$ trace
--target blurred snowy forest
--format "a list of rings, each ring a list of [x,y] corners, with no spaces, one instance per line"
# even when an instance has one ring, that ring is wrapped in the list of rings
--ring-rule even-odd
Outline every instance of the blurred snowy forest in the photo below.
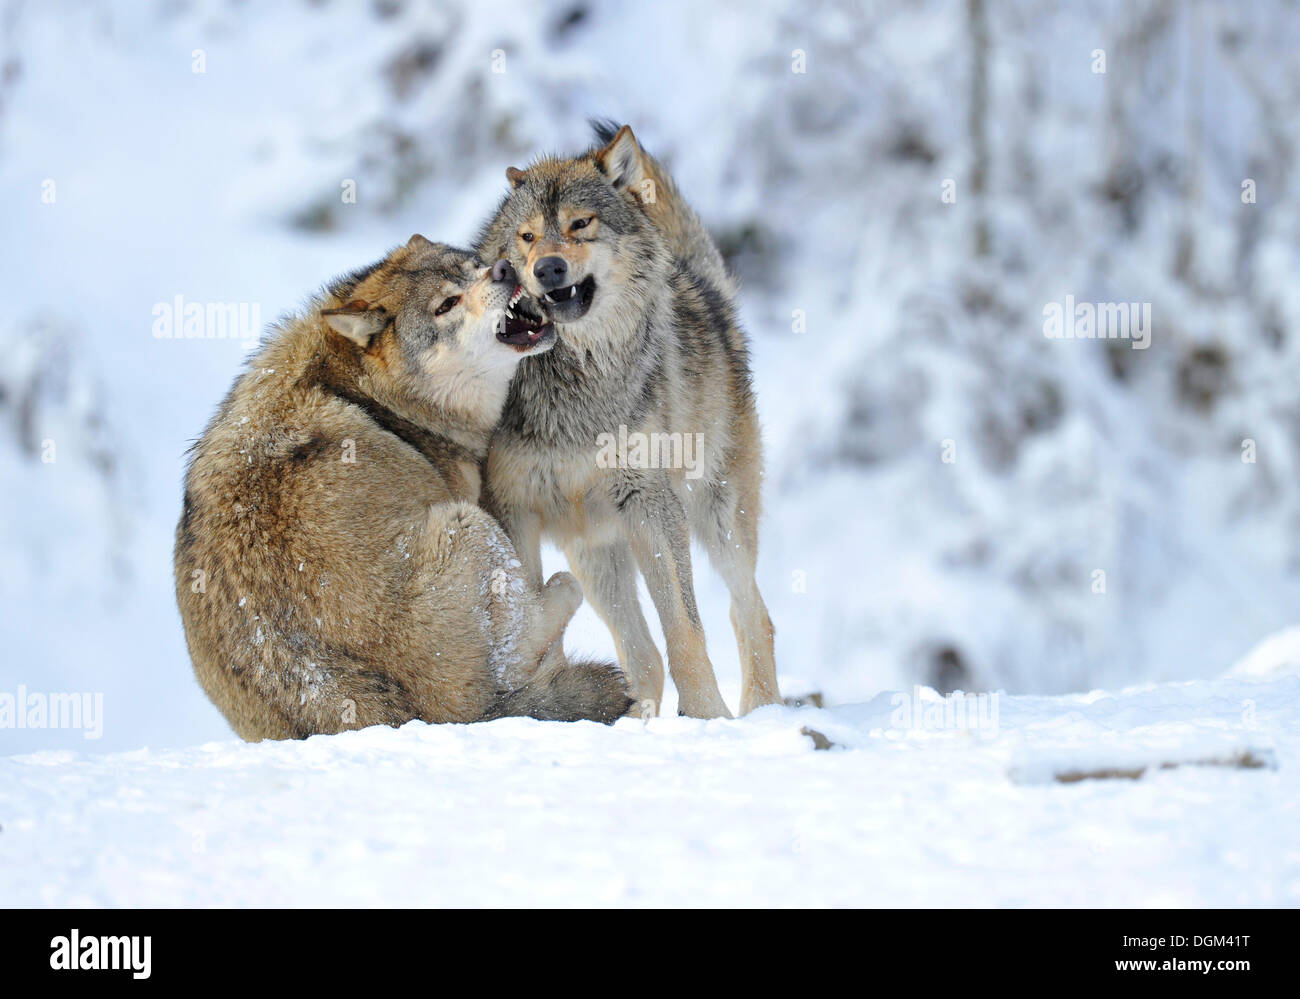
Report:
[[[1041,694],[1219,674],[1260,639],[1300,617],[1300,286],[1297,282],[1300,7],[1295,2],[945,0],[664,3],[277,2],[0,2],[0,253],[9,304],[0,318],[0,608],[4,630],[0,688],[105,692],[104,739],[0,729],[0,752],[187,744],[230,734],[193,680],[172,593],[170,552],[184,455],[240,368],[247,342],[154,338],[153,306],[174,301],[258,303],[264,323],[293,308],[330,276],[370,261],[414,232],[465,244],[505,189],[504,170],[543,151],[585,148],[590,114],[624,120],[674,172],[741,278],[768,457],[760,581],[778,631],[777,660],[786,694],[820,688],[834,704],[916,684]],[[1150,304],[1151,344],[1045,337],[1045,308],[1073,302]],[[733,707],[739,679],[722,586],[699,558],[696,578],[716,666]],[[612,655],[610,638],[585,608],[568,645]]]

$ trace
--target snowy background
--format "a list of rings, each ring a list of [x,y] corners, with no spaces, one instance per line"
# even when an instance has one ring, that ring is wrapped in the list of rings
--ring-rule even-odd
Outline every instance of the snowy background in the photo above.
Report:
[[[589,114],[624,120],[672,169],[741,277],[769,465],[759,581],[777,627],[777,664],[785,694],[822,690],[849,747],[866,747],[884,693],[921,686],[1030,695],[1161,688],[1126,725],[1159,722],[1241,728],[1242,689],[1149,685],[1219,677],[1261,640],[1300,619],[1300,283],[1296,283],[1300,205],[1294,137],[1300,133],[1300,16],[1289,2],[1031,2],[766,0],[715,4],[341,2],[0,3],[0,258],[8,305],[0,313],[0,690],[102,692],[103,738],[65,730],[0,730],[0,753],[153,751],[219,741],[240,760],[229,729],[193,680],[172,590],[171,548],[185,452],[240,369],[248,342],[154,338],[155,303],[256,303],[266,324],[333,275],[370,261],[414,232],[466,244],[505,188],[504,170],[542,151],[585,148]],[[1046,339],[1042,309],[1070,294],[1078,301],[1151,303],[1152,346]],[[738,702],[738,670],[723,587],[700,558],[696,582],[724,697]],[[1121,899],[1261,901],[1285,865],[1280,898],[1300,898],[1296,853],[1274,855],[1240,893],[1120,895]],[[659,721],[663,734],[724,733],[720,755],[776,726],[806,750],[795,714],[774,710],[760,724]],[[346,753],[392,740],[393,751],[467,737],[403,731],[346,737]],[[585,607],[567,637],[569,649],[613,655],[610,637]],[[1296,668],[1294,635],[1254,659],[1260,678]],[[1295,689],[1261,686],[1293,714],[1269,715],[1282,728],[1300,721]],[[69,771],[82,784],[116,772],[112,756]],[[1275,746],[1281,769],[1194,780],[1281,780],[1286,747]],[[502,747],[534,723],[489,725]],[[162,770],[195,762],[184,753],[158,756]],[[1074,701],[1061,699],[1051,712],[1078,722]],[[683,758],[714,751],[687,738]],[[154,898],[106,891],[87,900]],[[147,774],[122,794],[147,794]]]

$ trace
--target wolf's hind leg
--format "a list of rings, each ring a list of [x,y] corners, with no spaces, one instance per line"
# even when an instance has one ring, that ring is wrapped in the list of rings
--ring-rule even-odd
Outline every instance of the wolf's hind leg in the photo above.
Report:
[[[484,682],[499,683],[508,689],[518,687],[531,678],[552,649],[558,649],[559,661],[563,662],[561,638],[565,625],[581,602],[581,589],[569,574],[558,574],[545,589],[531,586],[529,577],[501,524],[480,508],[464,503],[438,504],[430,510],[428,535],[430,555],[428,588],[437,598],[442,620],[464,621],[464,635],[474,635],[483,650]],[[467,652],[458,658],[470,663],[475,657]]]
[[[613,635],[620,665],[627,679],[632,698],[638,702],[638,713],[644,716],[656,715],[662,698],[664,681],[664,666],[641,610],[636,581],[636,569],[630,548],[621,538],[602,543],[592,543],[576,538],[565,544],[564,550],[572,570],[576,575],[589,602]]]
[[[700,505],[691,510],[692,525],[696,535],[708,551],[711,563],[723,578],[731,595],[730,617],[737,642],[742,673],[741,715],[759,706],[781,702],[774,658],[774,629],[756,582],[758,504],[759,500],[758,473],[737,472],[708,490],[696,490],[701,496]]]

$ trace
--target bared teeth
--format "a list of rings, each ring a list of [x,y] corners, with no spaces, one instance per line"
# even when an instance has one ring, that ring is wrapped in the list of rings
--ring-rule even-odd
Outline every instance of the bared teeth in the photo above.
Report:
[[[570,286],[570,291],[569,298],[571,299],[576,296],[577,289],[575,285]]]

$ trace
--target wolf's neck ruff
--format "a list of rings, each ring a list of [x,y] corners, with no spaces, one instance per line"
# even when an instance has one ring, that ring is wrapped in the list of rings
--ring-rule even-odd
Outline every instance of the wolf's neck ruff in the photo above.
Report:
[[[463,413],[412,394],[408,386],[400,382],[382,392],[383,386],[375,386],[375,377],[364,370],[360,353],[326,334],[318,339],[318,333],[304,331],[304,338],[296,349],[301,373],[297,381],[304,388],[315,387],[361,409],[377,425],[407,443],[435,465],[440,461],[477,461],[485,455],[490,429],[498,414],[487,417],[474,413]]]
[[[662,318],[650,312],[630,336],[612,338],[612,344],[588,347],[568,343],[561,332],[556,348],[544,356],[524,361],[516,375],[501,418],[501,428],[514,435],[538,444],[591,447],[600,434],[620,424],[639,425],[654,406],[656,377],[665,349]]]
[[[468,447],[445,435],[433,432],[398,414],[356,388],[355,380],[345,377],[330,364],[323,355],[316,355],[299,382],[305,386],[314,386],[327,393],[361,409],[373,422],[417,451],[436,467],[441,468],[450,463],[465,462],[477,462],[485,452],[485,446],[477,450]]]

